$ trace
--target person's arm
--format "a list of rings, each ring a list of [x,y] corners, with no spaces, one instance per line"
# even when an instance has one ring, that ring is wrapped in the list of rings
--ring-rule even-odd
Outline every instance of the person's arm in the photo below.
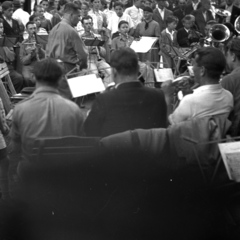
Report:
[[[9,131],[9,128],[6,122],[5,112],[2,101],[0,98],[0,129],[3,135],[7,135]]]
[[[20,51],[19,56],[21,61],[23,65],[27,65],[31,64],[32,56],[32,54],[30,50],[26,51],[24,44],[23,42],[20,46]]]
[[[127,20],[129,24],[129,35],[133,36],[134,34],[135,29],[134,28],[134,24],[130,16],[128,16],[128,20]]]
[[[186,96],[181,100],[181,101],[179,105],[169,117],[169,121],[171,125],[176,124],[181,122],[186,121],[192,117],[192,113],[191,108],[192,104],[194,104],[195,103],[191,102],[191,94]]]
[[[155,28],[154,31],[154,36],[156,37],[160,37],[161,33],[160,32],[160,28],[158,23],[157,23]]]
[[[81,69],[83,68],[87,68],[87,56],[88,56],[86,47],[82,40],[79,36],[77,32],[77,30],[70,38],[73,45],[73,47],[76,53],[79,60],[79,65]]]
[[[84,123],[84,131],[87,137],[88,136],[101,136],[102,127],[104,122],[105,117],[105,113],[103,104],[99,98],[98,96],[93,104],[92,108],[89,113]]]

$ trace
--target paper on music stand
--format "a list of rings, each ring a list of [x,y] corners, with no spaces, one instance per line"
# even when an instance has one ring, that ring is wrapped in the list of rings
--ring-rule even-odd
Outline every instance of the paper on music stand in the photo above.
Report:
[[[141,37],[139,41],[133,41],[130,47],[132,49],[136,52],[139,53],[146,53],[151,49],[153,45],[158,39],[159,38],[153,37]]]
[[[165,68],[161,69],[154,69],[154,72],[156,79],[157,82],[164,82],[170,80],[172,80],[173,82],[174,78],[173,73],[171,68]]]
[[[92,74],[88,75],[80,76],[76,77],[67,79],[68,84],[71,91],[72,95],[74,98],[87,95],[88,94],[104,91],[105,89],[104,85],[101,78],[97,78],[95,74]]]
[[[239,141],[237,142],[222,143],[218,144],[218,145],[227,173],[230,180],[233,180],[237,182],[240,182],[240,143]]]
[[[36,37],[37,39],[37,43],[43,44],[47,44],[48,42],[48,34],[42,35],[44,34],[38,35],[37,33]]]

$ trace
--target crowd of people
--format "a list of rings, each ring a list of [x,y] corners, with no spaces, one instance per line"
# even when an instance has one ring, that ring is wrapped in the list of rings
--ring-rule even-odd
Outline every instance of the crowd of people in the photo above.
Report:
[[[136,130],[144,151],[148,148],[155,154],[163,138],[155,136],[154,129],[165,129],[170,136],[176,136],[178,130],[172,134],[179,125],[188,132],[199,135],[199,140],[214,140],[225,137],[227,133],[234,137],[240,135],[240,91],[239,78],[240,56],[240,40],[237,36],[239,31],[233,27],[240,12],[237,1],[228,0],[212,3],[208,0],[180,0],[176,1],[150,0],[136,0],[132,2],[111,0],[111,2],[96,0],[87,1],[73,0],[35,1],[29,13],[23,10],[24,0],[4,1],[1,5],[2,10],[0,18],[0,37],[16,39],[16,43],[13,47],[0,46],[0,60],[7,63],[11,79],[18,94],[24,87],[34,87],[34,93],[14,106],[10,129],[6,121],[4,107],[0,100],[1,117],[0,126],[0,189],[2,200],[10,199],[8,184],[8,151],[4,136],[10,135],[12,153],[19,158],[18,171],[19,176],[30,159],[35,139],[71,136],[101,137],[106,148],[113,149],[117,139],[125,144],[123,132]],[[195,89],[191,89],[175,108],[176,84],[171,81],[164,82],[160,88],[151,88],[143,84],[154,81],[153,70],[149,63],[163,62],[163,66],[179,73],[177,53],[182,49],[190,49],[197,46],[196,51],[188,59],[192,64],[194,76]],[[90,110],[86,116],[78,105],[74,102],[65,75],[70,72],[93,73],[101,77],[106,90],[96,95]],[[142,36],[159,38],[148,54],[138,54],[129,47],[134,40],[138,41]],[[229,29],[230,35],[222,42],[216,44],[211,38],[211,27],[219,23]],[[97,46],[88,46],[84,43],[88,39],[101,39],[104,44]],[[230,13],[225,16],[218,16],[216,9],[226,10]],[[202,132],[197,134],[193,124],[204,125]],[[214,126],[218,125],[218,133],[215,127],[208,125],[211,117],[217,119]],[[144,129],[150,131],[142,132],[135,129]]]

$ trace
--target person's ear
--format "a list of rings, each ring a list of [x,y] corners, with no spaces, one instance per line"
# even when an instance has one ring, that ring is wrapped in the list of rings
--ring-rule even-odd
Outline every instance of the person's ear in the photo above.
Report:
[[[233,53],[232,52],[231,57],[232,62],[235,62],[237,58],[235,53]]]
[[[200,69],[200,76],[203,77],[206,73],[206,69],[203,65]]]

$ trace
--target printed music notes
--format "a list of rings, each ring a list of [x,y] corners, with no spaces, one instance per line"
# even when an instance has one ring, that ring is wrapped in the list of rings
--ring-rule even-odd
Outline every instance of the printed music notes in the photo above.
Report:
[[[172,80],[173,82],[174,78],[173,73],[171,68],[165,68],[163,69],[154,69],[154,74],[157,82],[164,82],[170,80]]]
[[[88,75],[80,76],[72,78],[67,79],[67,81],[73,97],[74,98],[87,95],[88,94],[99,92],[101,92],[105,90],[105,88],[101,78],[97,78],[95,74],[90,74]]]
[[[147,53],[150,49],[151,51],[151,49],[154,44],[158,39],[157,37],[141,37],[139,41],[134,40],[131,45],[130,48],[134,50],[137,53]]]
[[[237,182],[240,182],[240,141],[236,142],[222,143],[218,144],[223,161],[229,178],[231,180],[233,180]]]

